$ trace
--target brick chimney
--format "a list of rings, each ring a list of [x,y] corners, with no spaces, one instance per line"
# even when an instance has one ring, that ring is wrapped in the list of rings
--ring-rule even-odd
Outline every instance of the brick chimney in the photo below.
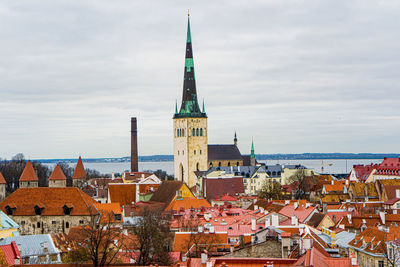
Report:
[[[137,137],[137,121],[136,117],[132,117],[131,120],[131,172],[138,172],[138,156]]]

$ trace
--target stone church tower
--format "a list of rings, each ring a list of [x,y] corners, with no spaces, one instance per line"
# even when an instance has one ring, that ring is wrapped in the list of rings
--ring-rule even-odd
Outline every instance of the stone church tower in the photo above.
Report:
[[[196,179],[195,171],[208,169],[207,122],[207,116],[205,112],[204,105],[202,110],[200,109],[197,98],[192,46],[190,27],[190,20],[188,16],[188,21],[184,78],[182,102],[179,111],[176,104],[175,113],[173,118],[174,140],[174,167],[175,179],[184,182],[190,187],[196,185]]]

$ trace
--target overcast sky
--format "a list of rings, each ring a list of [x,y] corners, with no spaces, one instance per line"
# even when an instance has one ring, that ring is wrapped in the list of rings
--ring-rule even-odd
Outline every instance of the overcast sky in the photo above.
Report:
[[[227,1],[111,1],[107,0],[77,1],[8,0],[0,3],[0,157],[9,158],[20,151],[30,158],[97,157],[127,156],[130,152],[130,116],[138,116],[139,150],[140,155],[173,154],[172,121],[176,100],[180,102],[182,94],[187,14],[190,7],[192,36],[198,95],[200,101],[205,100],[208,117],[208,143],[231,143],[236,129],[242,153],[249,153],[252,137],[257,153],[348,152],[400,152],[400,1],[349,1],[279,1],[273,0]]]

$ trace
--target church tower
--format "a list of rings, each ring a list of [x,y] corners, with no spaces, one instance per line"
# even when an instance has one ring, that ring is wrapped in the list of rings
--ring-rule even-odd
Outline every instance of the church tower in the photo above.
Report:
[[[184,182],[190,187],[196,185],[196,178],[195,171],[208,169],[207,162],[208,157],[207,136],[207,118],[203,102],[203,108],[201,111],[197,98],[195,77],[190,27],[190,19],[188,13],[187,39],[186,44],[186,51],[183,90],[182,102],[179,111],[176,103],[175,112],[173,119],[174,139],[174,167],[175,179]]]

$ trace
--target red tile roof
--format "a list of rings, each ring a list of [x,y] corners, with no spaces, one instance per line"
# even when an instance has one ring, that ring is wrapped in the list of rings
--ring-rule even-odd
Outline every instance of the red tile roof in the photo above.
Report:
[[[226,194],[233,195],[239,194],[243,194],[244,193],[244,189],[243,178],[203,178],[203,188],[205,192],[206,196],[206,197],[209,201],[215,199],[217,199],[221,197]]]
[[[34,169],[32,164],[30,160],[29,160],[26,165],[23,171],[19,180],[20,181],[37,181],[39,180]]]
[[[49,178],[49,180],[67,180],[67,179],[60,166],[59,165],[58,163],[55,168]]]
[[[11,244],[4,245],[0,245],[0,249],[3,253],[5,257],[5,259],[10,266],[14,266],[16,263],[15,259],[19,259],[20,263],[22,265],[20,252],[17,245],[15,241],[12,241]]]
[[[294,205],[287,205],[280,210],[279,213],[288,217],[291,218],[292,215],[296,215],[296,216],[298,219],[299,223],[301,223],[305,221],[311,214],[313,212],[317,209],[316,208],[312,206],[306,208],[305,205],[299,205],[297,209],[294,208]]]
[[[219,201],[236,201],[239,199],[233,196],[231,196],[227,194],[225,195],[224,195],[218,199],[214,199],[214,200]]]
[[[6,181],[4,177],[0,171],[0,184],[6,184]]]
[[[361,181],[366,181],[367,177],[368,178],[372,171],[378,167],[378,164],[372,164],[368,165],[353,165],[354,173],[355,171],[355,176]]]
[[[86,174],[81,157],[80,155],[72,178],[75,179],[84,179],[86,178]]]
[[[71,215],[87,215],[98,214],[94,207],[97,202],[89,196],[79,189],[74,187],[60,188],[39,187],[37,188],[20,188],[18,189],[8,197],[0,203],[0,209],[4,212],[6,212],[6,206],[15,206],[16,208],[13,214],[15,216],[35,216],[35,206],[38,205],[43,206],[42,216],[50,215],[59,216],[64,215],[64,211],[63,207],[66,205],[72,208]]]

